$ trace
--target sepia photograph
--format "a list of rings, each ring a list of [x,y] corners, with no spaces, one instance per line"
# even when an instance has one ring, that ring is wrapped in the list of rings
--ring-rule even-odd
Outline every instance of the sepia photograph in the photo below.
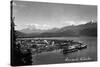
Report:
[[[98,61],[97,60],[97,23],[98,25],[97,16],[97,5],[92,5],[76,4],[58,3],[43,2],[29,1],[25,1],[13,0],[10,2],[11,26],[10,34],[11,40],[10,38],[11,44],[11,61],[10,65],[13,66],[18,66],[37,65],[52,64],[67,63],[86,62]]]

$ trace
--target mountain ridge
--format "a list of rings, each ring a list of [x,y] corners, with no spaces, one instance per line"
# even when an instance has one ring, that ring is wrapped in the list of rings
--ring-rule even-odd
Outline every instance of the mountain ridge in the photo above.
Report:
[[[85,24],[82,24],[75,26],[74,25],[62,27],[63,28],[55,28],[43,31],[40,31],[35,33],[31,33],[27,34],[27,37],[54,37],[58,36],[56,37],[63,36],[97,36],[97,22],[93,22],[91,21]],[[24,37],[26,37],[25,35]]]

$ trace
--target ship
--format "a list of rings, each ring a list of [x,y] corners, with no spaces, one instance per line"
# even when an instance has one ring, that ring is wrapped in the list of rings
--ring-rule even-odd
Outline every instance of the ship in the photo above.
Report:
[[[87,47],[87,44],[78,43],[80,44],[75,44],[74,46],[74,44],[69,46],[65,46],[63,49],[63,54],[65,54],[78,51],[84,49],[88,48]]]

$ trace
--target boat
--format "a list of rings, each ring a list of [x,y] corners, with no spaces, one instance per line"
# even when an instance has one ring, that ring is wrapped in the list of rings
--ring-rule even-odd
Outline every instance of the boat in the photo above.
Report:
[[[81,49],[79,50],[87,48],[87,45],[84,44],[82,45],[77,49]]]
[[[85,44],[80,44],[82,45],[77,44],[77,45],[68,46],[68,47],[63,49],[63,54],[74,52],[78,51],[79,50],[87,48],[87,45]]]

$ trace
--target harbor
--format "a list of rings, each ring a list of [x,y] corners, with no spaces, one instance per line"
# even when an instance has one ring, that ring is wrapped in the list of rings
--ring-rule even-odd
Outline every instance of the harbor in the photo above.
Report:
[[[73,62],[85,61],[90,61],[88,60],[80,60],[81,58],[85,59],[82,57],[89,58],[93,58],[89,60],[96,60],[94,56],[90,57],[92,56],[87,56],[87,52],[88,53],[90,52],[86,50],[91,49],[93,49],[89,47],[91,47],[89,43],[88,45],[88,41],[87,43],[86,40],[83,40],[79,41],[78,39],[72,40],[65,39],[67,40],[63,39],[65,38],[61,39],[57,39],[59,38],[55,39],[56,38],[51,39],[46,38],[42,39],[41,38],[39,39],[36,38],[35,40],[35,38],[31,39],[31,38],[29,39],[25,38],[27,39],[22,38],[24,39],[18,39],[16,42],[17,45],[19,45],[19,47],[23,55],[24,56],[25,56],[23,60],[22,60],[24,63],[25,64],[30,61],[31,62],[29,63],[34,65],[40,64],[44,64],[48,63],[46,64],[56,63],[71,62],[73,61],[68,61],[70,60],[66,61],[66,59],[70,58],[68,59],[74,59],[78,58],[78,60]],[[27,56],[27,57],[24,55],[28,54],[30,54],[28,55]],[[87,39],[91,40],[90,38]],[[94,52],[90,53],[92,52],[89,53],[91,54]],[[30,60],[29,59],[29,58],[32,59]],[[28,56],[30,55],[30,57]]]

